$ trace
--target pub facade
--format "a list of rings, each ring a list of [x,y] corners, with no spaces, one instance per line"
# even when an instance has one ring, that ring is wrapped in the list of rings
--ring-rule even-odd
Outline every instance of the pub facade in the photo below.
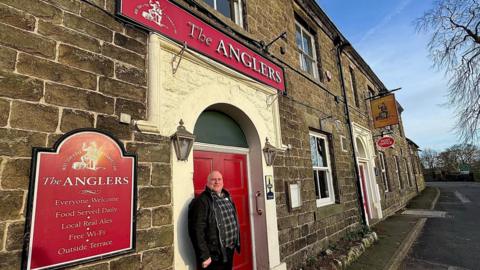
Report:
[[[418,157],[418,145],[405,137],[401,119],[402,106],[395,102],[399,123],[376,129],[370,101],[392,94],[313,0],[252,1],[248,0],[208,1],[179,0],[91,1],[70,0],[0,1],[0,131],[0,269],[43,269],[54,266],[82,269],[196,269],[194,256],[187,230],[187,210],[193,197],[204,189],[208,173],[212,170],[220,170],[237,206],[240,224],[242,253],[235,258],[235,269],[297,269],[310,257],[319,253],[351,231],[359,230],[362,225],[370,226],[399,210],[424,187]],[[85,227],[76,228],[53,216],[51,220],[66,236],[65,247],[48,250],[59,258],[57,264],[29,264],[36,253],[29,248],[32,236],[29,231],[38,220],[31,214],[36,204],[32,194],[38,162],[33,158],[32,149],[47,148],[58,152],[72,130],[88,132],[98,130],[119,144],[118,154],[135,154],[133,215],[127,222],[133,232],[132,247],[120,253],[85,255],[95,238],[73,237],[69,230],[80,233]],[[78,156],[72,155],[77,169],[92,169],[81,157],[89,148],[79,143]],[[103,243],[115,242],[116,223],[105,227]],[[392,147],[380,148],[375,141],[387,135],[396,142]]]

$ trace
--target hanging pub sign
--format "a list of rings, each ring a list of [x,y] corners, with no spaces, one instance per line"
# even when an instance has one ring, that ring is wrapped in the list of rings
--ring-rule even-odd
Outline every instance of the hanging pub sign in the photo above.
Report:
[[[396,102],[394,94],[390,94],[376,99],[371,100],[371,110],[375,128],[382,128],[382,127],[394,125],[399,123],[398,111],[397,109]]]
[[[285,88],[284,73],[282,68],[269,60],[243,45],[226,34],[208,24],[179,6],[167,0],[118,0],[117,10],[117,14],[128,21],[132,22],[145,29],[159,33],[167,37],[225,65],[243,74],[283,92]]]
[[[53,149],[34,148],[32,162],[23,263],[23,269],[54,269],[127,253],[135,250],[136,182],[136,156],[125,153],[122,144],[109,134],[92,129],[80,129],[66,134],[57,141]]]
[[[377,146],[380,148],[389,148],[394,146],[395,142],[394,138],[389,136],[384,136],[377,140]]]

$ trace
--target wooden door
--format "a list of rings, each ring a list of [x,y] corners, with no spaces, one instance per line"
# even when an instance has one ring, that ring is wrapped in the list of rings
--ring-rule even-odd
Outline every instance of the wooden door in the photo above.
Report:
[[[211,171],[216,170],[222,173],[224,181],[224,187],[230,194],[237,209],[240,227],[240,236],[241,254],[235,252],[234,263],[234,270],[253,270],[253,265],[252,252],[251,233],[249,211],[248,172],[247,168],[246,155],[240,154],[224,153],[220,152],[198,151],[194,151],[193,155],[194,159],[194,188],[195,196],[204,191],[208,175]]]

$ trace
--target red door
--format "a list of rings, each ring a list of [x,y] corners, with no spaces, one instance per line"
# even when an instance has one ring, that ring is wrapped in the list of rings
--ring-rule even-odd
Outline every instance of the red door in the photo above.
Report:
[[[363,206],[367,214],[368,219],[371,219],[370,211],[369,209],[368,202],[368,198],[366,190],[366,181],[364,168],[366,167],[362,164],[359,164],[359,170],[362,187]]]
[[[205,188],[208,174],[212,171],[216,170],[222,173],[224,181],[224,187],[230,194],[234,202],[237,209],[240,227],[240,236],[241,254],[235,252],[234,263],[234,270],[249,270],[253,269],[251,235],[249,212],[248,187],[248,181],[246,155],[216,152],[198,151],[193,151],[194,163],[194,176],[193,174],[195,196],[201,193]]]

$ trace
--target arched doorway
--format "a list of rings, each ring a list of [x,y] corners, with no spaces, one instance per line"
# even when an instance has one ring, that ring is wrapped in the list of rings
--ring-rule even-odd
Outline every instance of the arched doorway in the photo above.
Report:
[[[224,186],[230,193],[233,201],[237,207],[240,229],[241,240],[240,243],[242,252],[234,256],[234,270],[247,270],[254,269],[254,258],[252,255],[252,221],[250,217],[250,205],[249,162],[249,146],[246,136],[239,124],[228,115],[220,111],[211,109],[203,112],[199,117],[195,125],[194,132],[196,135],[196,144],[194,148],[193,157],[194,168],[193,179],[194,191],[196,195],[200,193],[204,190],[208,174],[214,170],[218,170],[223,174],[224,182]]]

